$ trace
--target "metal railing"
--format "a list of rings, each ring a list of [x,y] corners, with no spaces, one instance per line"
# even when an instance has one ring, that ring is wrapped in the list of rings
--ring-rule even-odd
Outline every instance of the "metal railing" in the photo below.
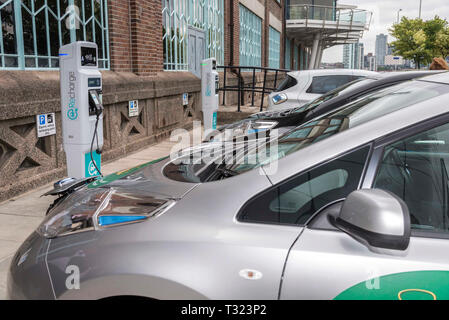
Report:
[[[226,102],[226,92],[238,92],[238,100],[237,111],[241,113],[241,106],[244,102],[244,92],[251,92],[251,106],[255,106],[255,93],[262,93],[260,104],[260,111],[263,111],[264,96],[271,93],[277,88],[280,76],[281,75],[291,71],[287,69],[280,69],[264,67],[246,66],[217,66],[217,70],[223,70],[223,86],[219,87],[218,91],[223,92],[222,103],[224,106]],[[229,72],[237,76],[237,85],[229,85],[228,76],[227,78]],[[256,72],[263,72],[263,78],[262,85],[257,85],[257,81]],[[267,86],[267,74],[274,74],[273,86]],[[251,74],[251,82],[245,85],[242,74],[245,75]]]
[[[344,22],[353,25],[362,25],[367,30],[371,22],[372,13],[363,9],[343,8],[316,5],[300,4],[296,4],[292,5],[289,5],[287,11],[287,20],[306,20],[306,26],[309,20],[322,20],[324,25],[326,21],[340,23]]]

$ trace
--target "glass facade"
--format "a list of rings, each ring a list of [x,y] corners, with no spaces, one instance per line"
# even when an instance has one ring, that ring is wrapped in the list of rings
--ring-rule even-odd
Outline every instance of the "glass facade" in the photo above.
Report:
[[[0,21],[2,27],[0,31],[0,69],[38,69],[59,68],[59,62],[58,50],[61,46],[78,40],[95,42],[98,46],[99,68],[109,69],[109,50],[107,4],[107,0],[0,0]]]
[[[269,67],[271,68],[275,68],[279,69],[280,67],[280,34],[277,30],[270,26],[269,29]]]
[[[239,10],[240,32],[240,36],[239,57],[241,66],[261,66],[261,43],[262,25],[262,21],[259,17],[244,6],[240,4]]]
[[[206,58],[215,57],[219,65],[222,65],[224,60],[224,0],[162,0],[162,17],[163,33],[162,38],[163,44],[164,70],[183,71],[188,70],[188,26],[197,28],[205,32],[206,44]]]

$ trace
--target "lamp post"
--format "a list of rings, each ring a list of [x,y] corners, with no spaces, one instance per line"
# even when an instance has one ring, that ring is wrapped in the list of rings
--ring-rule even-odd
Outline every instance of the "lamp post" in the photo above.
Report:
[[[397,13],[397,23],[399,23],[399,15],[402,10],[403,9],[399,9]]]
[[[421,14],[422,4],[422,0],[420,0],[419,5],[419,19],[421,19]]]

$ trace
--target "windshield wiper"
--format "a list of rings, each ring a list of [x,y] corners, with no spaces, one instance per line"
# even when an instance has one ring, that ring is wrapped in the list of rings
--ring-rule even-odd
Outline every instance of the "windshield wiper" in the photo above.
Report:
[[[239,172],[230,169],[224,168],[217,168],[218,169],[214,170],[222,175],[220,176],[227,177],[225,178],[235,176],[239,174]]]

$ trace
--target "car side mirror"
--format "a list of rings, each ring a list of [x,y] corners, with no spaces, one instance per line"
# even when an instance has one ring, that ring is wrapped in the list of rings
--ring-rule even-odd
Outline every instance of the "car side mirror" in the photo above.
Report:
[[[407,250],[410,240],[411,228],[408,208],[404,201],[390,192],[378,189],[362,189],[352,192],[344,201],[339,215],[333,219],[333,223],[337,228],[346,233],[365,245],[372,251],[383,251],[378,249],[403,250]]]

